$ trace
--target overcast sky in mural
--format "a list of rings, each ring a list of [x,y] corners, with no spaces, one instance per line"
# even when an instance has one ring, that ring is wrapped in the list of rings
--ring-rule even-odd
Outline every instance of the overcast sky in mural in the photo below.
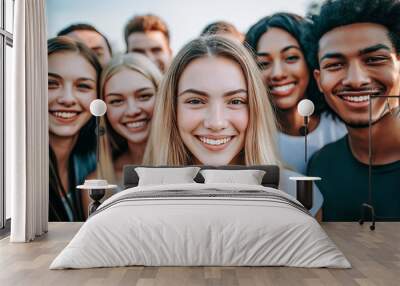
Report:
[[[286,11],[304,15],[311,0],[283,0],[279,1],[265,0],[245,0],[241,1],[225,0],[189,0],[185,1],[179,0],[82,0],[47,0],[48,32],[49,37],[56,36],[57,32],[70,24],[80,22],[88,23],[93,25],[107,36],[115,51],[125,51],[125,46],[123,36],[123,29],[128,20],[134,15],[148,13],[153,13],[162,17],[167,23],[170,29],[172,38],[172,47],[175,53],[185,43],[199,35],[200,31],[210,22],[218,20],[225,20],[231,22],[240,30],[244,32],[253,24],[262,17],[275,12]]]

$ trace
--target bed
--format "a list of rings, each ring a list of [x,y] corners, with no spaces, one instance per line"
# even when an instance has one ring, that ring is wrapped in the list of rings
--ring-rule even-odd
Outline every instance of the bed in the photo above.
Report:
[[[351,268],[350,264],[342,253],[330,239],[310,213],[292,196],[278,189],[280,175],[278,166],[225,166],[221,167],[201,166],[201,170],[210,169],[220,169],[241,170],[252,169],[265,171],[260,185],[229,183],[205,183],[199,172],[192,183],[138,185],[139,179],[135,166],[125,166],[124,171],[124,185],[126,189],[106,200],[81,228],[72,240],[50,265],[50,269],[109,267],[136,265],[153,266],[277,266]]]

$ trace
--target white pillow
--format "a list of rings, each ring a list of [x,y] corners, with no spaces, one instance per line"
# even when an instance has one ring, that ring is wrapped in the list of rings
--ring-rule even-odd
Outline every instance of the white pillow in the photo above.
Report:
[[[206,169],[200,171],[205,180],[205,183],[227,183],[244,184],[257,185],[261,185],[262,180],[266,172],[261,170],[224,170]]]
[[[199,167],[194,167],[172,168],[156,168],[138,167],[134,169],[137,173],[139,178],[138,186],[154,185],[175,184],[191,183],[195,183],[194,179],[200,169]]]

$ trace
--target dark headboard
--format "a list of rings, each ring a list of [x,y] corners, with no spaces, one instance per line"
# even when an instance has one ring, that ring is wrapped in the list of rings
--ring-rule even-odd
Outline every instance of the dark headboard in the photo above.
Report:
[[[279,184],[279,167],[275,165],[257,165],[251,166],[233,165],[217,166],[199,165],[195,165],[203,169],[209,169],[232,170],[242,170],[251,169],[264,170],[266,173],[262,180],[262,185],[268,187],[278,188]],[[135,187],[138,185],[139,178],[135,170],[136,167],[166,168],[179,168],[185,166],[153,166],[131,165],[125,165],[123,171],[123,179],[124,189]],[[194,180],[199,183],[204,183],[204,179],[199,171]]]

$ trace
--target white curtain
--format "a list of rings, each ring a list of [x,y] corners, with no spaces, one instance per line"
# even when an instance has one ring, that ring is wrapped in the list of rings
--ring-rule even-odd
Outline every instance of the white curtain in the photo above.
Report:
[[[11,200],[12,204],[11,213],[11,233],[10,242],[28,242],[48,231],[48,191],[49,181],[48,153],[47,68],[47,38],[45,4],[45,0],[15,0],[14,39],[13,58],[14,62],[13,81],[13,94],[6,98],[6,187],[11,189]]]

